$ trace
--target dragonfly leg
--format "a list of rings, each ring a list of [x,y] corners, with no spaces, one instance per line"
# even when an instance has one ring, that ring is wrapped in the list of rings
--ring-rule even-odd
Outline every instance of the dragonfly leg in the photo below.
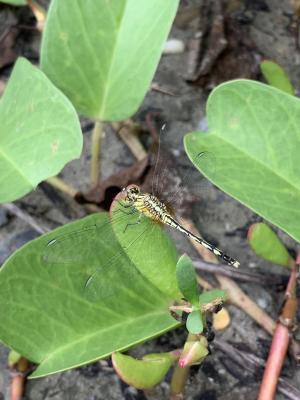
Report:
[[[134,202],[132,201],[127,204],[123,204],[121,205],[125,208],[129,208],[133,206]]]
[[[129,215],[133,215],[136,211],[137,213],[137,211],[131,203],[126,205],[120,203],[118,204],[122,207],[118,210],[124,214]],[[130,208],[131,206],[131,210],[128,212],[123,209],[125,209]]]
[[[121,212],[126,215],[132,215],[138,211],[132,208],[132,209],[128,212],[124,210],[122,210],[120,209]]]
[[[124,230],[124,234],[125,233],[128,227],[131,226],[135,225],[140,224],[141,220],[142,214],[139,214],[139,216],[136,222],[132,223],[128,223],[125,228]]]

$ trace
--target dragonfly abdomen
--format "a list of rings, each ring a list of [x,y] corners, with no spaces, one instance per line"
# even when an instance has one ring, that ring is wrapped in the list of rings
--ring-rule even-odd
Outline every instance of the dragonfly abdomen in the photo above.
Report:
[[[174,219],[170,216],[168,215],[167,214],[163,220],[164,223],[178,230],[194,240],[223,260],[229,265],[233,266],[237,268],[240,264],[238,261],[233,258],[229,256],[212,244],[208,242],[203,239],[198,237],[188,230],[186,229],[182,226]]]

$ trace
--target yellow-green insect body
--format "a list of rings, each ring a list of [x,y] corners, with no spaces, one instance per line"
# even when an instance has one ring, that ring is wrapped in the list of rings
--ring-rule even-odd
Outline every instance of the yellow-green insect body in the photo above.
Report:
[[[194,240],[219,257],[223,260],[229,265],[236,267],[239,267],[239,262],[226,254],[216,247],[203,239],[198,237],[191,232],[186,229],[180,224],[175,220],[169,212],[165,204],[160,201],[157,197],[151,194],[146,193],[142,193],[137,185],[130,185],[126,188],[122,190],[126,192],[126,201],[140,213],[140,215],[143,215],[153,220],[167,225],[178,230]]]

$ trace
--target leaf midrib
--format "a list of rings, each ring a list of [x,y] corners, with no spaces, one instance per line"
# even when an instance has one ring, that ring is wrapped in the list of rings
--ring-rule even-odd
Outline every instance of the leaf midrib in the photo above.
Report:
[[[270,172],[275,175],[288,184],[293,188],[300,194],[300,188],[294,184],[290,182],[287,178],[277,173],[277,170],[272,170],[270,166],[269,165],[262,162],[262,160],[256,158],[252,155],[244,151],[246,150],[234,145],[229,141],[227,139],[226,141],[224,137],[220,136],[219,137],[218,131],[212,131],[211,134],[216,136],[224,142],[226,143],[241,153],[245,155],[256,163],[262,166]]]
[[[104,85],[104,89],[101,106],[99,110],[98,116],[103,116],[105,112],[106,106],[106,102],[109,92],[109,87],[111,86],[111,82],[110,79],[114,65],[114,60],[116,56],[116,49],[118,48],[118,44],[120,36],[121,36],[122,26],[128,3],[126,1],[126,3],[123,10],[122,16],[116,30],[116,34],[115,43],[111,56],[111,60],[108,71],[107,72],[106,85]],[[116,24],[116,18],[108,4],[108,6],[110,11],[112,15],[112,19],[114,19]]]
[[[4,152],[1,146],[0,147],[0,156],[7,161],[7,163],[11,165],[13,170],[16,170],[26,183],[30,185],[32,188],[34,187],[32,183],[22,172],[14,161],[9,157]]]
[[[66,345],[59,347],[53,352],[42,360],[42,363],[46,362],[57,354],[63,351],[68,348],[78,344],[82,342],[85,342],[98,335],[101,335],[108,332],[117,330],[121,326],[123,329],[125,325],[130,325],[133,323],[137,326],[139,322],[142,325],[141,321],[146,320],[150,320],[156,317],[164,316],[168,317],[168,313],[165,309],[164,311],[147,313],[146,315],[136,317],[136,316],[121,322],[115,324],[103,329],[103,328],[95,330],[95,331],[86,335],[82,336],[71,342],[68,342]],[[104,354],[103,357],[107,354],[110,354],[110,352]],[[148,337],[142,339],[146,340]],[[127,344],[130,346],[130,343]]]

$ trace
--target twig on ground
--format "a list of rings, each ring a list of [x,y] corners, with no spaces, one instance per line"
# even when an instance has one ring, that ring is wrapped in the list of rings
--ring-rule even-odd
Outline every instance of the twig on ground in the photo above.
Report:
[[[132,121],[130,120],[120,123],[112,123],[113,128],[118,134],[123,141],[128,147],[137,160],[142,160],[147,157],[147,153],[141,143],[137,138],[137,134],[139,129],[140,129],[138,125]]]
[[[156,82],[152,82],[151,86],[151,90],[159,92],[163,94],[168,95],[174,97],[177,95],[167,89],[163,87],[158,83]]]
[[[265,368],[259,392],[258,400],[270,400],[275,397],[277,386],[282,368],[289,344],[291,331],[294,325],[294,321],[297,309],[296,289],[297,273],[300,261],[300,255],[299,253],[297,261],[292,267],[289,282],[286,290],[284,303],[281,314],[277,323],[273,337],[271,346]]]
[[[216,277],[222,289],[227,291],[229,297],[229,301],[236,306],[246,313],[271,335],[272,335],[275,329],[276,324],[274,320],[266,313],[251,299],[246,295],[234,281],[226,277],[216,274]]]
[[[216,348],[224,353],[238,365],[245,370],[252,374],[256,376],[258,372],[262,371],[265,361],[252,354],[246,353],[241,351],[237,349],[232,345],[228,343],[217,338],[216,337],[213,343]],[[300,391],[283,378],[279,378],[278,387],[278,391],[285,395],[287,399],[294,400],[298,400],[300,397]],[[269,399],[266,396],[265,400]]]
[[[12,214],[16,216],[24,221],[29,225],[36,231],[41,234],[45,233],[45,232],[49,231],[49,229],[41,224],[38,224],[33,217],[32,218],[29,214],[22,210],[16,205],[12,203],[5,203],[1,205],[1,206]]]
[[[271,286],[274,285],[283,285],[285,278],[284,276],[267,277],[267,276],[261,274],[253,273],[237,269],[233,267],[225,265],[220,264],[210,263],[200,260],[193,260],[193,263],[196,269],[200,271],[212,273],[216,273],[233,279],[245,282],[249,282],[267,285]]]

